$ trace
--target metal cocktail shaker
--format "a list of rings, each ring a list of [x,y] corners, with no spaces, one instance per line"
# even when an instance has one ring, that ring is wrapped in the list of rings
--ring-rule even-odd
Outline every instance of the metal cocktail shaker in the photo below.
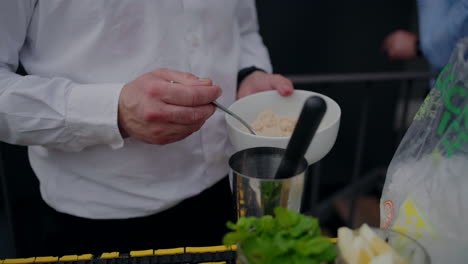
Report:
[[[297,211],[301,209],[302,196],[304,188],[305,176],[308,164],[304,156],[327,109],[326,103],[322,98],[315,96],[311,96],[305,102],[295,128],[286,149],[267,147],[258,147],[242,150],[236,153],[230,158],[229,163],[231,170],[232,187],[236,200],[236,208],[238,217],[249,216],[254,216],[273,215],[275,207],[279,206]]]
[[[236,153],[230,158],[229,163],[231,169],[230,176],[232,183],[232,187],[236,202],[236,210],[238,218],[245,216],[254,216],[273,215],[274,208],[279,206],[291,209],[291,210],[300,211],[306,172],[308,165],[304,157],[301,161],[295,173],[289,177],[285,178],[275,178],[279,166],[284,155],[285,150],[280,148],[268,147],[257,147],[240,151]]]

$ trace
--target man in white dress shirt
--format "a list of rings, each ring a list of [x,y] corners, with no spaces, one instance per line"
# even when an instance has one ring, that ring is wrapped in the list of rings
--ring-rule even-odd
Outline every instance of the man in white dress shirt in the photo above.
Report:
[[[279,75],[273,75],[267,51],[259,34],[254,0],[142,0],[138,1],[50,0],[6,0],[0,2],[0,141],[27,146],[31,165],[40,182],[40,191],[46,207],[42,222],[46,222],[40,230],[37,247],[31,254],[75,254],[116,250],[126,252],[137,249],[220,244],[226,220],[232,219],[232,207],[227,180],[228,159],[232,152],[227,136],[223,113],[210,104],[214,99],[227,107],[238,98],[264,90],[276,90],[285,97],[293,92],[292,82]],[[27,76],[15,75],[19,62],[24,66]]]

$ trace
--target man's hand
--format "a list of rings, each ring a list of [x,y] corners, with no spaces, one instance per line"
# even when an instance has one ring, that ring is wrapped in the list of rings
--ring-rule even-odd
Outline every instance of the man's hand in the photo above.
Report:
[[[384,41],[383,49],[388,55],[390,59],[397,60],[401,60],[412,59],[417,57],[417,40],[418,38],[416,34],[403,30],[397,30],[388,35]]]
[[[182,140],[201,128],[204,123],[215,111],[215,106],[208,104],[217,99],[221,94],[220,87],[214,86],[210,79],[200,79],[193,74],[164,69],[160,69],[145,74],[124,86],[119,97],[118,114],[119,127],[123,136],[129,136],[153,144],[167,144]]]
[[[273,90],[277,90],[281,96],[288,96],[292,94],[294,90],[292,82],[288,79],[281,75],[275,74],[270,74],[260,71],[256,71],[249,75],[240,83],[238,92],[237,97],[238,99],[246,96],[252,94],[264,91]]]

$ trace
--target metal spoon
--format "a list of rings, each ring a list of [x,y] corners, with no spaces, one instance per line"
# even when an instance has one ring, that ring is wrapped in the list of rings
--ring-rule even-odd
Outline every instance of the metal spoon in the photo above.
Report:
[[[229,110],[225,107],[217,102],[218,101],[214,101],[210,103],[214,105],[217,107],[228,114],[235,118],[239,121],[254,135],[256,135],[255,131],[253,129],[249,124],[236,114]]]
[[[236,114],[229,110],[225,107],[216,101],[214,101],[210,103],[212,104],[226,113],[237,119],[239,121],[249,130],[251,134],[256,135],[255,131],[253,129],[249,124]],[[170,83],[176,83],[178,82],[173,81],[170,81]]]

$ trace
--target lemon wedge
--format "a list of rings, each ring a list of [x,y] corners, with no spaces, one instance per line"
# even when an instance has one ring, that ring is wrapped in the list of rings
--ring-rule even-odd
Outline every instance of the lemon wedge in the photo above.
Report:
[[[373,253],[373,254],[377,256],[388,252],[392,252],[393,250],[391,246],[389,245],[374,232],[367,224],[364,224],[360,227],[359,232],[359,236],[366,240],[369,246]]]
[[[346,227],[342,227],[338,229],[338,240],[337,245],[342,259],[348,264],[408,264],[392,247],[375,233],[367,224],[363,224],[360,228],[354,231]]]
[[[372,259],[373,259],[374,255],[370,249],[368,244],[366,240],[359,236],[354,238],[350,254],[350,263],[361,264],[369,264]]]
[[[338,249],[339,249],[342,255],[343,259],[348,260],[350,259],[351,255],[350,256],[351,250],[351,245],[353,245],[354,235],[353,231],[351,229],[344,227],[342,227],[338,229],[338,235],[339,239],[337,242]]]

